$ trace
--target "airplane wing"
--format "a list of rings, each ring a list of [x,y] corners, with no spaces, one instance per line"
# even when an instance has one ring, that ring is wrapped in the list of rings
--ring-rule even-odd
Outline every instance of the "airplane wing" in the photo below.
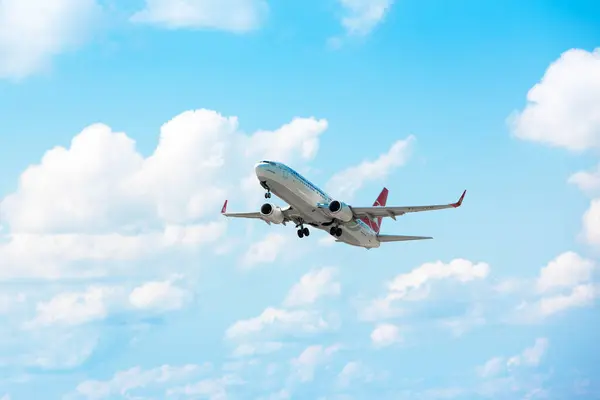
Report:
[[[380,242],[392,242],[401,241],[420,240],[433,239],[432,237],[416,236],[391,235],[378,235],[377,238]]]
[[[407,213],[427,211],[437,210],[449,208],[455,208],[460,207],[466,194],[466,189],[457,202],[449,204],[441,205],[411,206],[388,206],[358,207],[351,207],[355,216],[359,218],[362,217],[374,218],[381,217],[391,217],[393,220],[397,216],[403,215]]]
[[[227,217],[242,218],[259,219],[265,221],[270,226],[271,222],[264,218],[264,216],[259,212],[244,212],[228,213],[227,208],[228,200],[225,200],[221,212],[222,215]],[[294,214],[290,206],[282,209],[283,214],[284,218],[283,224],[290,221],[297,222],[295,212]]]

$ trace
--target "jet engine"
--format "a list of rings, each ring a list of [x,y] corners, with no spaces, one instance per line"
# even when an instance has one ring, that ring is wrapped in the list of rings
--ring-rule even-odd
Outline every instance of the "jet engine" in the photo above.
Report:
[[[283,212],[280,207],[273,205],[269,203],[265,203],[260,207],[260,212],[270,223],[280,224],[284,221],[284,217]]]
[[[331,216],[343,222],[348,222],[352,220],[353,216],[353,212],[348,205],[340,201],[334,200],[328,206],[328,211]]]

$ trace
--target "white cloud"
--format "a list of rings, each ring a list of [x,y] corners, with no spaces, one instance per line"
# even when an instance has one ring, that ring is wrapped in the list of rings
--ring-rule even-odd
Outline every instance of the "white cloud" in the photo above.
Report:
[[[105,381],[91,380],[85,381],[79,384],[76,389],[76,393],[91,399],[102,399],[117,396],[128,397],[128,393],[132,390],[152,386],[161,386],[183,380],[189,379],[210,369],[210,364],[201,365],[189,364],[188,365],[176,366],[165,365],[148,370],[144,370],[138,366],[127,370],[117,372],[111,379]]]
[[[93,286],[82,292],[76,292],[60,293],[47,302],[41,302],[36,305],[37,316],[25,326],[29,328],[58,324],[63,324],[69,326],[83,324],[88,322],[105,318],[108,313],[108,297],[116,295],[111,288]]]
[[[399,300],[406,301],[421,301],[429,297],[431,290],[430,284],[434,281],[451,279],[463,283],[484,279],[489,275],[490,267],[486,262],[474,263],[465,259],[455,259],[446,264],[441,261],[426,263],[414,269],[408,273],[397,275],[388,285],[388,293],[383,297],[375,299],[360,310],[360,317],[365,320],[373,320],[393,318],[402,315],[403,311],[394,304]]]
[[[251,245],[243,256],[241,262],[244,267],[248,268],[253,267],[258,264],[273,263],[282,252],[286,251],[286,247],[285,244],[289,241],[289,237],[282,234],[270,233],[265,236],[264,239]]]
[[[61,370],[75,368],[79,366],[89,358],[97,347],[100,338],[98,330],[91,327],[55,326],[34,330],[22,331],[8,343],[2,343],[2,346],[9,346],[0,352],[7,357],[7,364],[13,366],[21,366],[39,368],[46,370]]]
[[[386,347],[391,345],[395,343],[401,342],[402,339],[400,334],[400,330],[397,326],[392,324],[387,323],[385,324],[380,324],[375,327],[370,336],[373,343],[376,347]]]
[[[545,267],[541,268],[539,276],[534,283],[538,297],[533,302],[525,301],[516,307],[514,318],[516,322],[523,322],[527,323],[538,322],[552,315],[560,313],[572,308],[591,306],[600,294],[600,288],[593,281],[596,270],[594,261],[583,258],[576,253],[570,251],[561,254],[551,261]]]
[[[364,36],[369,34],[376,26],[382,22],[385,16],[393,4],[394,0],[338,0],[345,11],[342,20],[342,24],[347,31],[349,35]]]
[[[52,57],[69,50],[73,49],[79,45],[87,38],[96,17],[101,11],[95,0],[3,0],[0,4],[0,78],[21,79],[48,67]]]
[[[0,279],[31,277],[50,279],[81,277],[95,277],[107,275],[109,267],[108,261],[131,261],[157,255],[167,250],[195,250],[201,245],[215,241],[226,232],[226,221],[220,221],[211,223],[182,226],[167,226],[160,231],[138,234],[107,233],[103,234],[10,234],[0,239]]]
[[[277,342],[265,342],[267,343],[243,344],[237,346],[234,350],[232,354],[235,357],[249,357],[257,355],[262,355],[271,353],[275,352],[279,350],[283,347],[283,343]]]
[[[406,139],[395,142],[391,147],[387,153],[381,155],[374,161],[365,161],[356,166],[350,167],[334,175],[329,181],[326,186],[328,191],[341,199],[349,199],[368,181],[383,179],[396,168],[404,165],[410,157],[415,137],[411,135]]]
[[[11,400],[11,396],[7,393],[3,395],[0,399],[1,400]]]
[[[574,307],[583,307],[592,305],[594,301],[600,294],[600,290],[595,286],[591,284],[584,284],[574,287],[571,293],[542,298],[538,304],[540,312],[542,316],[547,316],[561,312]]]
[[[517,367],[534,367],[539,365],[543,357],[546,353],[549,347],[549,340],[546,338],[537,338],[532,346],[527,348],[518,354],[507,358],[499,356],[491,358],[483,365],[476,368],[477,374],[483,378],[491,378],[505,372],[514,370]]]
[[[527,94],[528,103],[524,110],[513,114],[509,119],[513,134],[520,139],[539,142],[554,146],[562,147],[575,151],[579,151],[600,146],[600,48],[590,52],[579,49],[572,49],[562,54],[559,59],[554,62],[548,67],[542,80],[533,87]]]
[[[237,118],[223,116],[213,111],[201,109],[182,113],[162,126],[159,143],[151,155],[145,158],[136,150],[134,141],[123,133],[113,132],[110,127],[100,124],[91,125],[74,137],[69,148],[56,147],[45,154],[39,164],[30,166],[21,175],[17,191],[7,196],[1,203],[0,219],[10,227],[10,233],[0,238],[0,278],[30,276],[49,278],[77,275],[100,275],[104,265],[94,272],[75,264],[80,261],[130,260],[168,250],[178,246],[192,250],[200,244],[214,241],[224,233],[227,222],[219,216],[219,222],[207,223],[200,222],[208,215],[215,215],[227,193],[233,190],[256,162],[259,155],[276,155],[289,162],[300,162],[314,156],[318,146],[319,135],[327,128],[327,121],[297,118],[275,131],[261,131],[251,136],[239,132]],[[255,180],[253,185],[260,190]]]
[[[549,340],[546,338],[537,338],[533,346],[525,349],[521,354],[511,357],[507,362],[507,366],[509,367],[522,365],[527,366],[537,366],[546,352],[549,346]]]
[[[273,333],[318,333],[332,328],[332,322],[325,320],[318,312],[303,310],[287,310],[268,307],[258,317],[238,321],[228,328],[225,335],[230,339],[235,339],[264,334]]]
[[[291,362],[294,373],[301,382],[309,382],[313,380],[315,371],[318,365],[327,362],[333,354],[340,350],[340,346],[336,344],[328,347],[324,347],[320,345],[315,345],[307,347],[298,357],[293,359]]]
[[[170,29],[212,29],[243,33],[257,29],[264,21],[268,13],[268,5],[266,0],[145,0],[145,8],[131,17],[132,22],[151,24]]]
[[[284,302],[284,306],[289,307],[295,307],[314,303],[320,298],[326,296],[336,296],[340,294],[341,286],[339,282],[333,281],[337,272],[335,268],[329,267],[311,271],[301,277],[300,282],[294,285],[290,290]]]
[[[599,163],[595,170],[591,171],[580,171],[570,176],[568,180],[568,183],[574,184],[581,190],[588,193],[594,193],[600,191],[600,165]]]
[[[378,380],[384,380],[389,377],[389,373],[382,371],[375,371],[361,362],[357,361],[351,361],[346,363],[337,377],[337,384],[343,388],[347,388],[348,386],[353,385],[357,387],[361,387],[363,383],[369,383]]]
[[[558,288],[570,288],[582,283],[590,281],[595,268],[594,261],[583,258],[576,253],[570,251],[561,254],[540,270],[540,275],[537,281],[537,289],[541,292],[546,292]]]
[[[477,368],[478,373],[481,377],[485,378],[494,376],[503,371],[506,365],[503,357],[494,357],[489,360],[482,366]]]
[[[245,174],[253,166],[257,151],[292,160],[314,155],[318,137],[328,126],[325,120],[295,118],[292,122],[273,132],[260,131],[250,137],[238,132],[238,122],[236,117],[225,117],[214,111],[202,109],[181,113],[161,127],[160,140],[153,154],[145,159],[135,148],[135,142],[123,133],[114,132],[107,125],[95,124],[87,127],[73,139],[69,150],[58,146],[45,154],[40,164],[31,166],[21,175],[18,191],[6,197],[2,203],[2,220],[8,222],[12,232],[43,233],[65,233],[134,232],[148,229],[159,224],[176,225],[193,223],[221,205],[229,184],[234,185],[239,173]],[[297,154],[297,146],[308,146],[312,151]]]
[[[584,214],[582,218],[583,226],[583,234],[585,239],[589,244],[594,246],[600,248],[600,198],[591,201],[590,205],[588,209]]]
[[[390,290],[395,293],[401,298],[407,296],[411,290],[417,289],[431,281],[445,279],[453,279],[463,283],[485,278],[488,276],[490,268],[487,263],[474,263],[465,259],[455,259],[448,263],[444,263],[441,261],[426,263],[406,274],[399,274],[389,285]]]
[[[166,281],[158,281],[148,282],[133,289],[129,296],[130,303],[135,307],[141,309],[172,310],[181,308],[190,297],[190,294],[185,290],[174,285],[171,279]]]

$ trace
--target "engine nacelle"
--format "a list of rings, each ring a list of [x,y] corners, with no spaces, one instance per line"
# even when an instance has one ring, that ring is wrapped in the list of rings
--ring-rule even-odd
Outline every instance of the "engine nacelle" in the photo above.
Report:
[[[273,205],[269,203],[265,203],[260,207],[260,212],[270,223],[280,224],[284,221],[284,217],[283,212],[280,207]]]
[[[353,213],[349,206],[341,201],[333,200],[328,206],[328,211],[331,216],[343,222],[347,222],[351,221],[353,217]]]

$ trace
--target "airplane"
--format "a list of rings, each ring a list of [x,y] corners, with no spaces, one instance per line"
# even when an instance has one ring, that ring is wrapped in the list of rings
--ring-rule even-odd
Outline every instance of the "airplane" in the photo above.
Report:
[[[386,206],[389,190],[384,187],[372,207],[354,207],[333,198],[288,166],[279,162],[264,160],[255,164],[255,172],[261,186],[266,190],[265,199],[270,199],[272,192],[289,205],[283,208],[267,202],[262,205],[259,212],[232,213],[227,211],[228,199],[224,203],[220,214],[227,217],[260,219],[269,224],[284,224],[292,221],[298,229],[297,234],[299,238],[308,237],[310,232],[307,225],[326,231],[335,238],[335,242],[341,242],[354,246],[370,249],[380,247],[381,243],[402,241],[432,239],[432,237],[420,236],[386,235],[379,234],[383,217],[389,217],[395,220],[399,216],[409,213],[460,207],[466,194],[466,189],[457,202],[443,205],[409,206]]]

